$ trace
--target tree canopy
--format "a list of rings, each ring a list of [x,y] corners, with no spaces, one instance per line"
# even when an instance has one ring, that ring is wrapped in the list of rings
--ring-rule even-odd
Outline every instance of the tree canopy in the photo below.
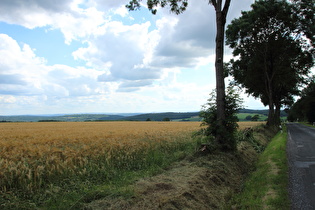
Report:
[[[280,108],[284,105],[289,105],[293,103],[293,96],[299,94],[299,86],[306,83],[310,68],[314,65],[312,54],[313,48],[311,42],[305,35],[311,31],[306,31],[307,27],[301,28],[301,22],[299,17],[294,12],[294,5],[284,0],[258,0],[252,6],[252,10],[247,12],[243,12],[241,17],[232,21],[226,32],[227,36],[227,43],[233,50],[233,54],[237,59],[232,59],[229,64],[229,70],[237,83],[246,89],[246,92],[261,100],[264,105],[269,106],[268,125],[276,125],[280,123]]]
[[[315,78],[314,76],[310,84],[302,91],[301,98],[295,103],[293,105],[289,111],[288,120],[293,121],[307,121],[311,123],[315,123],[315,110],[314,112],[315,106]]]

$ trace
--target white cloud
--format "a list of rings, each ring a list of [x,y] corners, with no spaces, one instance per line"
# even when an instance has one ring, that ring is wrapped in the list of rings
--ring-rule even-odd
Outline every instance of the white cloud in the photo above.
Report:
[[[36,0],[32,1],[26,0],[2,0],[0,4],[0,20],[13,24],[21,25],[28,28],[42,27],[47,25],[52,24],[53,18],[56,14],[60,14],[68,12],[70,8],[71,0],[67,0],[61,1],[57,3],[54,1],[48,1]]]
[[[59,65],[47,66],[44,59],[37,57],[32,49],[27,45],[25,43],[21,49],[17,42],[7,35],[0,34],[0,55],[3,59],[0,60],[0,73],[1,77],[0,81],[1,85],[0,90],[0,94],[9,95],[7,94],[22,95],[39,95],[56,96],[60,96],[64,97],[68,96],[97,95],[100,85],[97,81],[97,78],[101,73],[95,70],[82,67],[75,68],[63,65]]]
[[[72,54],[76,59],[80,59],[86,61],[88,65],[97,69],[103,70],[105,72],[99,77],[99,81],[105,82],[118,81],[126,81],[129,85],[128,80],[134,81],[135,80],[143,80],[158,79],[160,74],[160,69],[153,68],[148,65],[152,56],[152,52],[155,44],[151,42],[155,39],[155,32],[149,32],[150,23],[146,22],[142,24],[135,24],[131,26],[125,25],[121,22],[114,21],[104,26],[104,34],[89,40],[89,46],[85,48],[81,48]],[[144,85],[148,83],[140,83]],[[124,87],[123,83],[120,87]]]
[[[82,2],[78,1],[67,0],[55,2],[56,1],[51,1],[35,0],[31,1],[25,0],[5,0],[0,2],[0,20],[12,24],[18,24],[30,29],[47,26],[53,29],[60,29],[65,38],[65,43],[70,44],[72,40],[77,40],[81,38],[85,38],[94,34],[97,33],[98,29],[101,25],[105,24],[107,20],[104,17],[104,12],[102,12],[93,7],[81,8],[80,6]]]
[[[126,17],[128,15],[128,11],[126,7],[124,6],[126,5],[122,5],[113,13],[116,14],[117,14],[121,16],[122,17]]]
[[[16,24],[31,29],[45,26],[45,30],[60,30],[64,36],[65,42],[71,46],[73,39],[86,44],[73,52],[72,56],[77,60],[83,61],[85,66],[80,67],[65,65],[47,65],[46,58],[37,57],[35,49],[27,44],[21,44],[6,34],[0,34],[0,105],[10,110],[9,106],[29,112],[35,112],[32,108],[36,107],[36,113],[90,112],[85,110],[95,110],[125,112],[180,111],[192,111],[199,110],[201,105],[206,103],[210,90],[214,88],[214,64],[215,20],[213,7],[203,0],[195,1],[190,4],[186,12],[177,16],[172,14],[166,9],[158,11],[158,16],[142,16],[144,9],[129,14],[124,5],[129,2],[122,0],[65,0],[61,2],[37,0],[0,0],[0,21],[12,24]],[[177,76],[185,77],[181,69],[189,69],[197,74],[201,73],[198,68],[209,68],[207,76],[212,75],[208,84],[189,78],[183,82]],[[244,0],[240,2],[232,1],[229,17],[235,17],[241,13],[239,7],[246,8],[254,0]]]

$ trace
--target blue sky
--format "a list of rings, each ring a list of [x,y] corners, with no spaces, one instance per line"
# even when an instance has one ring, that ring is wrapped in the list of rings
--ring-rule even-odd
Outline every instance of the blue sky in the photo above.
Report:
[[[159,10],[156,16],[151,15],[144,5],[140,11],[128,12],[124,6],[128,0],[63,0],[57,1],[35,0],[0,0],[0,115],[36,114],[77,113],[101,113],[160,112],[171,111],[180,112],[200,110],[202,105],[206,103],[210,92],[215,86],[214,62],[215,26],[214,9],[204,0],[194,0],[185,13],[177,16],[164,9]],[[242,10],[248,10],[253,0],[243,0],[241,1],[232,1],[228,17],[228,23],[234,18],[239,17]],[[245,104],[246,108],[259,109],[265,108],[260,102],[244,95]],[[225,56],[227,62],[231,57],[230,50],[226,49]]]

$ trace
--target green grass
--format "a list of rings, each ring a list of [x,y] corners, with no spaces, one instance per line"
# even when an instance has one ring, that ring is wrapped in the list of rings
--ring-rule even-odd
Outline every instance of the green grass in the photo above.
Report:
[[[286,155],[286,144],[287,134],[285,129],[283,133],[279,133],[274,137],[265,150],[261,155],[258,161],[256,166],[256,170],[253,172],[245,183],[243,189],[240,193],[235,195],[229,205],[236,209],[289,209],[289,201],[287,188],[288,184],[288,169]]]
[[[238,113],[237,116],[240,121],[246,121],[246,119],[244,119],[248,116],[251,116],[252,117],[256,115],[260,116],[259,117],[259,121],[265,121],[267,118],[267,116],[261,114],[253,113]]]
[[[300,122],[301,124],[311,127],[315,127],[315,126],[308,122]]]

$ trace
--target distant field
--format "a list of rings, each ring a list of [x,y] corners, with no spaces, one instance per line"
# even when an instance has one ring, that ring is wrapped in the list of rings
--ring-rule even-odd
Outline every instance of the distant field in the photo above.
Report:
[[[255,113],[238,113],[237,116],[240,121],[246,121],[246,117],[249,116],[254,117],[252,116],[258,115],[259,117],[259,119],[257,120],[262,121],[266,121],[267,117],[266,115]]]

